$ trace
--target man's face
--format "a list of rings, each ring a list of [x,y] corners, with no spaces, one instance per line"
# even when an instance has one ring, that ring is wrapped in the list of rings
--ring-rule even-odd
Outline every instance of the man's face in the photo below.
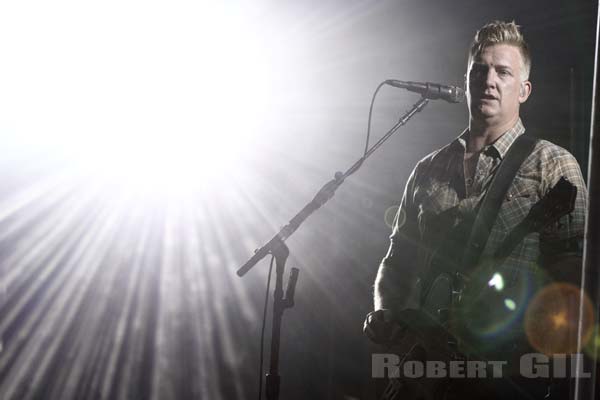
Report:
[[[501,125],[518,119],[520,104],[526,101],[531,89],[531,84],[527,81],[522,81],[521,77],[523,65],[521,53],[517,47],[506,44],[498,44],[484,48],[480,54],[474,56],[468,67],[467,76],[467,97],[470,115],[471,119],[485,125]]]

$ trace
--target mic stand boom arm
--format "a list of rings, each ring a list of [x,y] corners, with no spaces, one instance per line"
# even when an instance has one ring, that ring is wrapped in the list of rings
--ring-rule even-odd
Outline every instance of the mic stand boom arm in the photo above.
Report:
[[[237,271],[237,275],[241,277],[244,275],[262,259],[273,252],[280,244],[293,234],[304,221],[315,211],[332,198],[336,190],[344,181],[349,176],[358,170],[366,159],[374,152],[414,115],[419,112],[427,105],[429,100],[423,96],[418,102],[414,104],[410,110],[404,114],[394,126],[380,139],[358,160],[344,173],[336,172],[334,179],[328,182],[320,189],[312,200],[290,220],[288,224],[281,229],[272,239],[260,248],[256,250],[254,255],[241,267]]]

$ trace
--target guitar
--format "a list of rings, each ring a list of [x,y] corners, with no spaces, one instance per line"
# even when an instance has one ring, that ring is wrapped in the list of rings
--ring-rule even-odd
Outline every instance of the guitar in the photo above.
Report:
[[[446,271],[438,274],[428,286],[419,310],[403,310],[396,317],[398,323],[407,327],[407,334],[392,349],[403,355],[399,365],[399,371],[410,361],[424,362],[428,359],[445,362],[465,360],[457,346],[458,341],[453,334],[452,322],[449,317],[450,311],[461,307],[465,288],[470,284],[482,284],[469,281],[464,270],[453,272]],[[502,264],[515,248],[529,233],[538,232],[574,210],[577,188],[566,179],[562,177],[545,196],[532,206],[527,215],[509,234],[493,255],[492,272],[497,265]],[[409,399],[436,400],[444,398],[448,385],[448,378],[406,378],[399,374],[400,378],[390,378],[380,400],[405,400]],[[476,289],[481,297],[487,288]]]

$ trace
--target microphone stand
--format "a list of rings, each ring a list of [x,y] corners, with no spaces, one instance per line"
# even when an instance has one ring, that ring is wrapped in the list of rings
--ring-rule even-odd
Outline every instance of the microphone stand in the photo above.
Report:
[[[271,339],[270,363],[269,372],[266,376],[266,385],[265,387],[267,400],[276,400],[279,398],[280,378],[278,373],[279,363],[279,354],[281,323],[284,310],[290,308],[294,305],[294,294],[299,272],[299,268],[292,268],[284,299],[282,287],[283,285],[283,276],[285,267],[285,263],[289,254],[289,250],[286,244],[281,241],[272,251],[276,265],[276,277],[274,293],[272,330]]]
[[[275,256],[276,268],[276,280],[274,292],[270,364],[269,372],[266,376],[266,394],[267,400],[279,400],[280,377],[278,373],[279,361],[279,349],[282,317],[284,310],[293,306],[295,287],[299,272],[297,268],[292,269],[285,296],[283,296],[283,276],[285,268],[285,263],[289,254],[289,250],[284,241],[291,236],[310,215],[332,198],[338,188],[346,178],[357,171],[368,157],[373,153],[413,116],[428,104],[429,99],[422,97],[412,108],[401,117],[398,122],[359,159],[349,168],[344,173],[336,172],[333,180],[329,181],[320,189],[312,200],[289,221],[275,236],[259,249],[255,250],[255,254],[241,267],[237,271],[237,275],[242,277],[263,258],[269,254]]]

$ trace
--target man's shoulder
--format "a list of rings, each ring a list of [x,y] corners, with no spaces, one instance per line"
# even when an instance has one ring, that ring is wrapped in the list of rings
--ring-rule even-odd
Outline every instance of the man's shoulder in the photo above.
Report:
[[[519,169],[519,175],[522,177],[526,176],[540,182],[541,183],[540,190],[545,194],[562,176],[578,187],[582,194],[585,193],[585,184],[579,163],[575,157],[566,149],[556,144],[546,140],[539,139],[536,144],[535,148]]]
[[[577,163],[577,161],[573,155],[566,149],[556,144],[544,139],[538,139],[536,144],[530,156],[528,161],[532,161],[553,165],[560,163]]]
[[[428,154],[424,157],[416,164],[415,171],[420,171],[424,169],[428,169],[433,166],[442,164],[446,166],[449,160],[457,151],[456,146],[461,146],[455,141],[454,141]]]
[[[533,153],[539,156],[551,157],[554,156],[565,156],[567,155],[572,156],[570,152],[564,148],[558,145],[547,140],[542,139],[538,139],[535,147]]]

